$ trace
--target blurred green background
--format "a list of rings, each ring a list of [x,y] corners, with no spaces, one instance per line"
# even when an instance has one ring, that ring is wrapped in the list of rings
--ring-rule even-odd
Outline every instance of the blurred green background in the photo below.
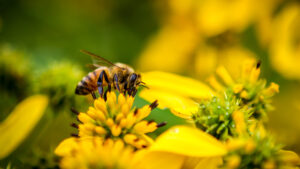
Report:
[[[75,96],[74,91],[76,84],[89,70],[85,65],[92,62],[90,57],[78,52],[81,48],[100,55],[114,62],[122,62],[130,65],[138,71],[161,70],[177,73],[195,78],[203,81],[212,74],[218,65],[225,65],[233,75],[237,74],[242,60],[252,58],[262,61],[262,77],[279,84],[281,92],[274,99],[275,110],[271,113],[268,126],[277,139],[285,144],[287,148],[300,153],[300,126],[298,120],[300,116],[300,36],[299,32],[300,24],[300,1],[267,0],[262,2],[250,0],[233,1],[219,0],[176,0],[154,1],[146,0],[142,1],[132,0],[115,1],[93,0],[82,1],[76,0],[54,0],[50,1],[28,0],[0,0],[0,98],[0,121],[4,120],[20,101],[33,94],[42,93],[49,96],[50,102],[47,111],[39,123],[22,144],[9,156],[0,162],[0,167],[6,167],[9,162],[13,166],[21,166],[43,168],[55,167],[55,159],[52,153],[57,144],[76,130],[69,126],[76,119],[69,111],[71,107],[75,107],[79,110],[84,111],[90,103],[82,96]],[[167,110],[155,110],[149,118],[158,121],[167,121],[169,125],[153,133],[154,137],[172,125],[187,123],[173,115]],[[141,106],[148,103],[137,96],[135,106]]]

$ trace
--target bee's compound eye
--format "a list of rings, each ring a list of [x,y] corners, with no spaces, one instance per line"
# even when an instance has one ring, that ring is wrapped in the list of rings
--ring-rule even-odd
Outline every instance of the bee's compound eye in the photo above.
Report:
[[[129,80],[131,81],[129,82],[133,82],[136,81],[137,77],[137,74],[133,73],[133,75],[132,73]]]

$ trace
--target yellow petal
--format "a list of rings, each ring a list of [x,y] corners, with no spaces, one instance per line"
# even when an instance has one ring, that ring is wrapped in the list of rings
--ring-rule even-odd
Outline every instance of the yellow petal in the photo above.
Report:
[[[162,152],[146,152],[148,153],[144,153],[144,154],[137,164],[136,163],[137,168],[146,169],[180,169],[183,163],[185,158],[184,156],[172,153]]]
[[[191,54],[197,45],[197,41],[198,37],[194,34],[196,33],[194,27],[190,24],[185,22],[181,23],[179,27],[177,27],[172,24],[164,24],[158,33],[152,37],[144,50],[139,58],[139,63],[138,67],[143,70],[161,70],[173,72],[180,72],[185,69],[189,62],[189,58],[191,58]]]
[[[221,156],[227,153],[225,146],[220,142],[210,135],[196,128],[189,127],[185,126],[176,126],[161,134],[156,140],[156,141],[150,148],[151,151],[169,152],[188,156],[197,157],[206,157]]]
[[[37,95],[29,97],[16,106],[13,111],[0,125],[0,150],[1,148],[0,155],[0,159],[4,158],[12,152],[26,137],[31,131],[40,119],[45,111],[48,103],[48,97],[41,95]]]
[[[218,80],[217,80],[215,76],[210,76],[207,80],[210,86],[214,88],[216,91],[220,91],[224,90],[224,86],[220,84]]]
[[[219,77],[228,85],[229,85],[233,84],[233,80],[228,72],[225,67],[221,66],[217,68],[216,72]]]
[[[299,81],[300,75],[300,55],[299,38],[299,34],[298,34],[300,26],[299,27],[300,9],[300,5],[297,3],[291,3],[285,7],[274,19],[272,27],[272,40],[270,46],[270,62],[273,67],[282,75],[287,78],[292,79],[298,79]]]
[[[143,98],[149,102],[152,102],[157,99],[158,101],[158,107],[162,109],[165,108],[169,108],[173,114],[182,118],[186,119],[190,119],[192,114],[198,111],[198,104],[194,101],[193,100],[186,97],[174,94],[160,90],[152,89],[145,89],[140,92],[139,96]]]
[[[142,76],[143,80],[149,88],[154,89],[158,89],[162,91],[168,92],[176,94],[183,96],[195,98],[200,99],[206,98],[210,98],[213,94],[213,92],[208,86],[201,82],[190,78],[170,73],[162,72],[158,71],[155,71],[151,72],[143,73]]]
[[[76,138],[74,137],[70,137],[72,138],[68,138],[62,141],[56,148],[54,152],[56,155],[61,156],[66,156],[70,154],[71,153],[71,149],[72,150],[78,146],[77,142],[76,144]]]

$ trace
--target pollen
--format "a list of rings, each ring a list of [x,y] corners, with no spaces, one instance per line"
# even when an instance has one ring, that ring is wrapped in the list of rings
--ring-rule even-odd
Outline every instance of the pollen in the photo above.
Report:
[[[88,111],[79,113],[77,117],[80,123],[78,126],[78,136],[82,138],[87,137],[92,137],[97,136],[102,138],[103,140],[108,139],[116,140],[119,139],[123,140],[125,143],[139,149],[140,148],[147,147],[151,144],[152,140],[144,135],[148,133],[154,132],[157,128],[162,126],[166,123],[157,123],[153,121],[149,121],[145,120],[145,119],[158,104],[156,100],[152,104],[144,106],[141,108],[134,108],[133,106],[134,98],[131,96],[125,96],[122,94],[117,95],[113,92],[108,92],[107,95],[107,100],[100,98],[96,99],[93,106],[89,107]]]

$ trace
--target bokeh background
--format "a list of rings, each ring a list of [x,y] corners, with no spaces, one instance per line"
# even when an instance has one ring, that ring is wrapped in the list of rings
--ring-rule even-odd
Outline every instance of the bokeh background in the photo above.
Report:
[[[90,71],[85,65],[92,62],[90,57],[78,52],[81,48],[100,55],[114,62],[122,62],[130,65],[140,72],[155,70],[161,70],[176,73],[194,78],[205,82],[208,77],[213,74],[217,66],[224,65],[233,76],[237,76],[243,60],[250,59],[262,60],[262,77],[279,84],[280,92],[274,99],[273,104],[275,108],[269,115],[268,127],[275,136],[277,140],[285,145],[286,149],[290,149],[300,153],[300,14],[300,2],[295,0],[261,0],[148,0],[141,1],[135,0],[110,1],[98,0],[54,0],[50,1],[30,0],[0,0],[0,121],[4,120],[19,102],[29,96],[40,93],[48,95],[50,99],[50,103],[43,117],[34,129],[14,152],[0,162],[0,167],[6,167],[9,163],[16,167],[21,166],[41,168],[48,168],[55,167],[55,159],[53,155],[53,150],[58,143],[75,131],[69,125],[76,120],[70,111],[71,106],[84,112],[90,103],[85,97],[75,96],[74,91],[77,82]],[[169,110],[155,110],[149,118],[158,121],[167,121],[168,125],[152,135],[154,137],[172,125],[181,124],[186,122],[171,114]],[[139,107],[147,103],[138,96],[134,104]]]

